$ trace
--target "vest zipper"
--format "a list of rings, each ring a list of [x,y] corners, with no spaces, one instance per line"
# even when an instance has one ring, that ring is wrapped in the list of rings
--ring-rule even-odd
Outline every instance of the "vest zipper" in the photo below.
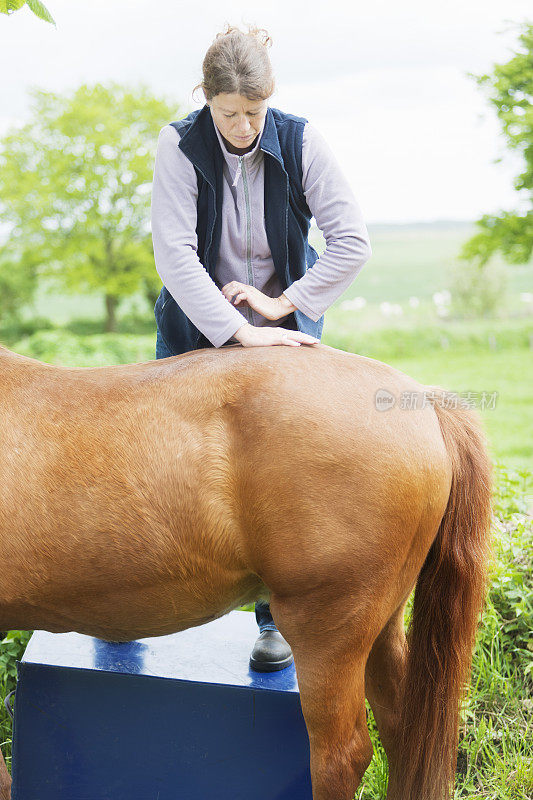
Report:
[[[244,156],[239,156],[239,160],[243,179],[243,186],[245,198],[246,214],[246,231],[247,245],[246,254],[247,270],[248,284],[253,286],[253,274],[251,258],[251,216],[247,177],[244,164]],[[253,324],[253,310],[249,307],[246,309],[248,318],[250,324]]]

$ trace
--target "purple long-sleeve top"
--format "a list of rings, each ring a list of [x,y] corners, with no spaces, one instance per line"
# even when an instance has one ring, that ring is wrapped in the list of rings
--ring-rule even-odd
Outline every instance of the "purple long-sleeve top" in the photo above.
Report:
[[[304,125],[302,151],[302,185],[307,204],[326,242],[326,249],[305,275],[283,290],[274,267],[264,225],[264,169],[263,152],[259,147],[262,127],[251,150],[241,156],[228,152],[216,123],[212,120],[224,158],[223,177],[222,231],[214,281],[208,274],[197,256],[197,179],[193,164],[178,146],[180,134],[169,124],[160,130],[155,162],[151,206],[152,235],[156,268],[161,279],[184,313],[216,348],[227,342],[244,323],[282,327],[287,317],[272,322],[248,307],[240,311],[225,298],[220,289],[232,280],[253,285],[267,296],[278,297],[283,293],[293,305],[314,321],[318,320],[351,283],[371,254],[368,232],[352,190],[327,142],[317,129],[308,122]]]

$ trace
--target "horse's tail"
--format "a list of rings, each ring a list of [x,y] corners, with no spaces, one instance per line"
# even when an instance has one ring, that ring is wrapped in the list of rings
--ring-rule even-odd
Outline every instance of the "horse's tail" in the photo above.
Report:
[[[477,626],[485,595],[487,566],[490,550],[492,467],[478,413],[468,408],[448,408],[441,401],[445,392],[439,387],[427,387],[434,392],[434,407],[453,470],[449,499],[434,542],[417,579],[411,624],[409,630],[407,668],[402,694],[400,720],[399,773],[395,782],[400,791],[393,800],[448,800],[452,789],[456,766],[460,705],[465,684],[468,679]]]

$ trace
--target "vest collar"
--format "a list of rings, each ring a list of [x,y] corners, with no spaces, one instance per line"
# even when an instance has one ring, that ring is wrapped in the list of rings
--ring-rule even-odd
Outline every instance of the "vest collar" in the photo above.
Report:
[[[268,108],[263,131],[260,142],[260,147],[264,152],[268,153],[279,161],[280,164],[283,168],[283,161],[280,144],[273,112],[270,106]]]
[[[264,117],[260,130],[256,135],[254,145],[252,149],[242,155],[231,153],[227,148],[224,139],[212,117],[212,123],[225,161],[230,175],[233,175],[232,185],[236,186],[241,175],[241,169],[240,165],[241,159],[246,163],[248,170],[254,169],[259,162],[263,160],[263,153],[259,146],[260,141],[266,117]]]
[[[195,118],[184,135],[180,137],[179,146],[189,159],[199,170],[214,190],[216,183],[216,156],[220,147],[215,130],[215,124],[207,103],[198,112]],[[264,152],[275,158],[283,168],[283,160],[274,117],[272,109],[268,106],[262,133],[259,142],[259,148]]]

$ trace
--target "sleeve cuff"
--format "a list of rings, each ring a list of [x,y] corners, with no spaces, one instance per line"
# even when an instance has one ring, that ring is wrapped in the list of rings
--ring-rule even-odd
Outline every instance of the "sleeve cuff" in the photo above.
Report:
[[[317,322],[323,314],[318,314],[309,307],[302,299],[296,287],[293,284],[282,292],[290,301],[299,310],[312,320],[312,321]]]
[[[224,327],[218,335],[214,338],[208,337],[215,348],[219,348],[239,330],[239,328],[248,322],[240,312],[237,312],[241,318],[240,322],[236,319],[233,320]]]

